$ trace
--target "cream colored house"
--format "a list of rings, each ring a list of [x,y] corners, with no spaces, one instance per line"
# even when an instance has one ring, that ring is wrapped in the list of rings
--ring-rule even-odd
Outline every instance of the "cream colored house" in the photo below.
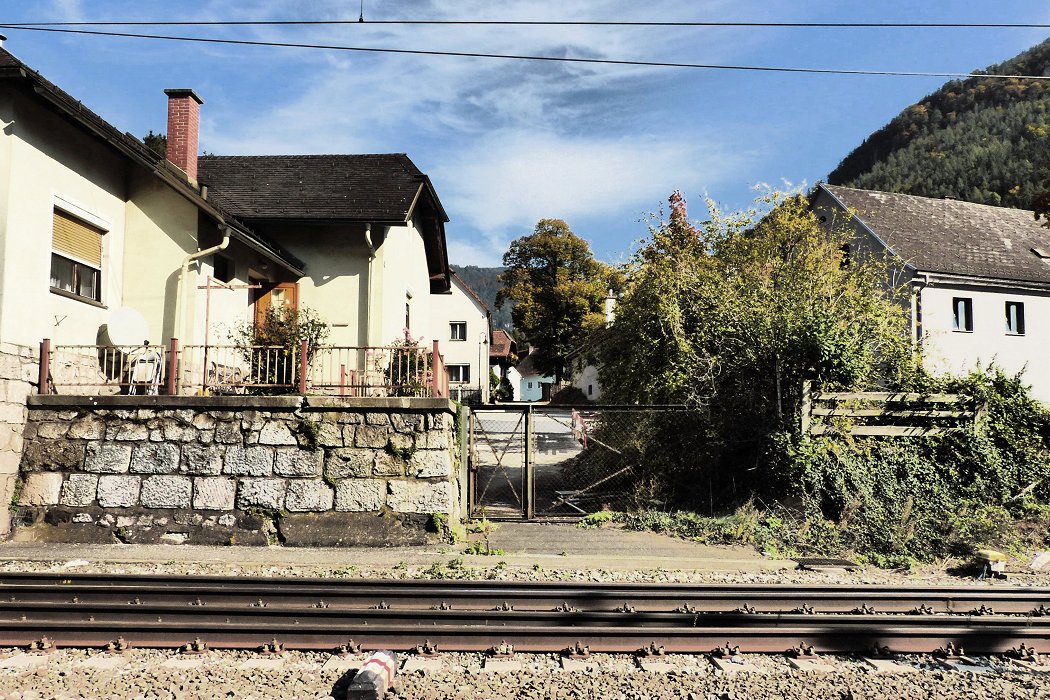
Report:
[[[0,48],[0,216],[0,341],[34,347],[47,337],[56,345],[104,343],[110,316],[121,307],[133,308],[145,318],[150,343],[162,344],[177,336],[184,345],[202,342],[208,297],[214,296],[210,317],[233,323],[246,317],[246,290],[236,291],[243,303],[198,288],[215,272],[217,260],[228,283],[247,283],[250,269],[265,268],[294,279],[303,271],[301,262],[260,238],[209,202],[194,180],[195,173],[163,159],[133,137],[125,135],[6,51]],[[171,111],[200,103],[193,91],[179,90],[168,96]],[[221,245],[222,252],[200,253]]]
[[[435,333],[444,332],[443,338],[438,336],[448,370],[451,398],[466,402],[489,403],[489,361],[491,336],[489,308],[471,287],[453,271],[451,289],[447,294],[435,294],[432,299]]]
[[[413,341],[429,348],[434,340],[446,341],[447,321],[435,321],[434,297],[451,290],[443,225],[448,219],[430,181],[404,154],[310,156],[197,157],[201,98],[191,89],[168,89],[167,160],[118,130],[6,51],[0,48],[0,284],[0,341],[34,347],[47,337],[56,346],[109,344],[111,318],[141,315],[147,327],[143,341],[167,345],[174,337],[180,341],[183,382],[226,360],[216,348],[205,358],[203,345],[229,345],[231,331],[257,320],[272,306],[311,307],[330,325],[328,344],[361,348],[359,356],[332,357],[328,373],[360,373],[383,364],[366,347]]]
[[[1024,370],[1024,377],[1040,400],[1050,403],[1050,365],[1047,361],[1047,349],[1050,345],[1050,231],[1036,221],[1032,212],[965,202],[855,189],[821,184],[813,195],[813,210],[830,224],[846,221],[857,233],[850,255],[889,254],[896,281],[911,289],[909,308],[913,338],[921,344],[927,369],[937,373],[963,373],[994,362],[1010,374]]]

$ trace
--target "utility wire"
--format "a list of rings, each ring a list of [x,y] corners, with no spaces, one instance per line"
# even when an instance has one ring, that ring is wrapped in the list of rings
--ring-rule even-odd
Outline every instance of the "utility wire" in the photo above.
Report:
[[[976,78],[1024,79],[1041,81],[1050,80],[1050,76],[1012,75],[918,71],[863,70],[740,65],[605,59],[509,54],[345,46],[339,45],[260,41],[100,31],[96,30],[29,27],[0,23],[0,29],[84,35],[215,44],[308,49],[389,54],[478,58],[578,64],[699,69],[782,73],[944,78],[955,79]]]
[[[520,26],[584,26],[607,27],[729,27],[752,28],[913,28],[1038,29],[1050,28],[1050,23],[1019,23],[907,22],[764,22],[742,21],[598,21],[476,20],[364,20],[363,5],[359,19],[303,20],[173,20],[151,21],[69,21],[12,23],[3,26],[10,27],[141,26],[273,26],[352,25],[365,24],[388,25],[445,25]]]

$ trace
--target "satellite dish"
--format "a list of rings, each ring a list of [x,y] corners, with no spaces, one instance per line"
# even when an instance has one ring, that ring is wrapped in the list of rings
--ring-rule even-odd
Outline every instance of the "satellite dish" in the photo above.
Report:
[[[117,309],[110,315],[106,329],[106,334],[110,344],[120,346],[140,346],[149,340],[149,327],[143,316],[134,309],[127,307],[122,307]]]

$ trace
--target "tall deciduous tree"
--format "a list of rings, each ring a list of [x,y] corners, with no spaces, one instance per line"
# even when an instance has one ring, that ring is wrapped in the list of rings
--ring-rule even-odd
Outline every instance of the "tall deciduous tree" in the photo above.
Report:
[[[509,300],[514,302],[512,317],[515,329],[529,343],[537,347],[534,361],[538,370],[546,374],[553,374],[557,382],[563,378],[566,354],[577,346],[587,334],[604,324],[604,301],[610,288],[617,290],[622,284],[620,275],[611,267],[595,260],[587,242],[573,233],[565,222],[559,219],[543,219],[538,222],[533,233],[515,240],[502,260],[506,270],[498,277],[502,287],[497,295],[496,306],[501,307]]]

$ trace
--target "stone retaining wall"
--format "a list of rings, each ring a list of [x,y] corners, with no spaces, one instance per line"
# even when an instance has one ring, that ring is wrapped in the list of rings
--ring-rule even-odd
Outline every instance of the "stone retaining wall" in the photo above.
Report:
[[[7,343],[0,343],[0,496],[3,500],[0,510],[0,537],[5,536],[10,532],[11,521],[8,506],[16,496],[16,485],[23,446],[23,433],[26,421],[26,401],[28,396],[36,391],[39,372],[39,349]]]
[[[364,543],[385,544],[421,541],[433,513],[459,517],[453,404],[431,399],[344,400],[325,397],[86,397],[32,396],[22,457],[21,518],[31,528],[19,537],[87,541],[116,541],[311,545]]]

